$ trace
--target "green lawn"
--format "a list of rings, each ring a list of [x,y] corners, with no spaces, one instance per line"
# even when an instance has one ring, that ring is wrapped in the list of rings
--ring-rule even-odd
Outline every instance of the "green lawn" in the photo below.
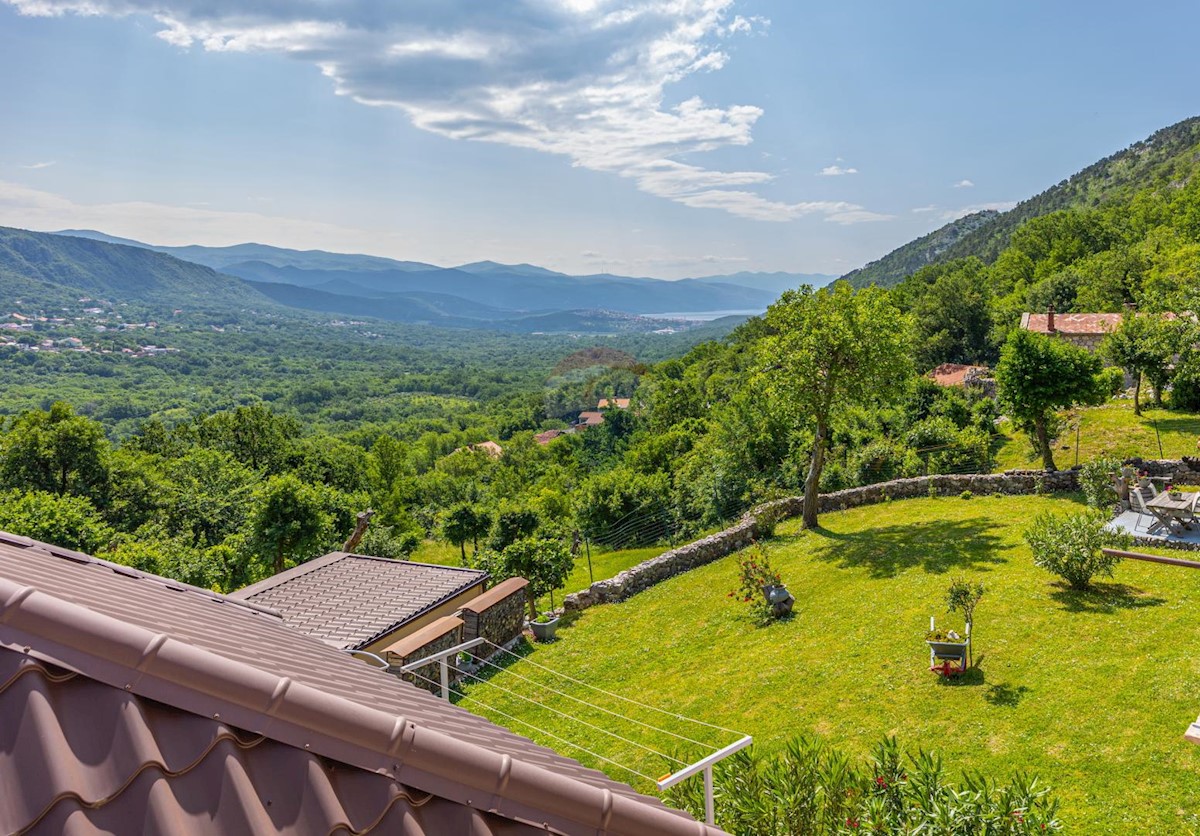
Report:
[[[1063,470],[1076,464],[1076,442],[1075,423],[1079,424],[1079,441],[1078,462],[1082,463],[1103,453],[1124,458],[1134,456],[1145,458],[1174,458],[1200,455],[1197,443],[1200,439],[1200,415],[1160,409],[1144,408],[1142,417],[1133,415],[1132,401],[1120,400],[1099,407],[1077,410],[1077,418],[1068,418],[1070,427],[1059,439],[1054,451],[1056,464]],[[1009,437],[1000,445],[995,468],[999,471],[1016,468],[1040,467],[1040,457],[1033,455],[1027,436],[1008,427]]]
[[[1051,783],[1062,802],[1062,817],[1075,833],[1180,833],[1195,829],[1200,808],[1200,748],[1183,741],[1183,732],[1200,710],[1200,572],[1127,561],[1092,593],[1074,593],[1034,566],[1019,533],[1034,514],[1046,510],[1067,512],[1080,507],[1074,499],[1041,497],[907,500],[825,515],[819,532],[802,532],[790,521],[771,545],[772,559],[797,598],[795,617],[766,627],[754,626],[744,605],[726,596],[735,585],[736,561],[727,558],[672,579],[621,604],[592,608],[560,633],[560,641],[532,650],[530,658],[469,689],[463,705],[647,790],[647,782],[571,748],[513,717],[654,776],[667,772],[666,761],[519,699],[517,693],[574,713],[581,707],[516,678],[525,677],[608,708],[618,717],[586,709],[587,721],[663,751],[679,753],[670,739],[636,726],[631,717],[719,746],[733,736],[659,716],[560,680],[530,664],[536,662],[616,693],[755,736],[756,746],[774,748],[790,735],[814,732],[856,753],[865,753],[883,733],[943,753],[954,771],[969,766],[999,777],[1022,768]],[[954,685],[928,672],[923,634],[931,614],[944,624],[961,625],[943,611],[942,596],[951,577],[981,579],[988,589],[976,615],[976,670]]]

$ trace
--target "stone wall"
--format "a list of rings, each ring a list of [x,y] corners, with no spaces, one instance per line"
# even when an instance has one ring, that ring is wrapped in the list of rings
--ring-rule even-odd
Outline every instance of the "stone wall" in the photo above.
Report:
[[[384,650],[382,655],[393,669],[421,659],[439,651],[448,649],[463,642],[463,620],[455,616],[446,616],[399,640]],[[434,693],[440,693],[440,662],[435,661],[412,672],[398,674],[401,678]],[[450,682],[454,682],[458,676],[456,658],[450,657]]]
[[[1135,456],[1123,462],[1139,471],[1146,471],[1151,477],[1170,477],[1174,484],[1191,485],[1200,485],[1200,459],[1188,457],[1178,460],[1145,460]]]
[[[527,588],[529,583],[526,579],[518,577],[505,580],[480,596],[463,605],[458,614],[463,623],[463,642],[482,637],[495,644],[503,646],[521,633],[528,608]],[[493,648],[485,646],[473,650],[482,655],[488,655]]]
[[[667,552],[624,571],[612,578],[595,582],[588,588],[564,597],[564,610],[579,611],[598,604],[619,602],[673,576],[714,561],[745,548],[757,537],[771,532],[770,520],[794,517],[801,513],[802,497],[790,497],[761,505],[742,517],[735,525],[722,531]],[[844,510],[894,499],[929,497],[931,490],[938,496],[957,496],[966,491],[980,495],[996,494],[1017,495],[1078,490],[1078,473],[1072,470],[1053,472],[1014,470],[999,474],[947,475],[901,479],[820,495],[818,507],[820,513]]]

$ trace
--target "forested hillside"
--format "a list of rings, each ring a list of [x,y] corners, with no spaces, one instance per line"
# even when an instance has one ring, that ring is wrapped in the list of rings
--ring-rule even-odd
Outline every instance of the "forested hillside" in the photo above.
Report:
[[[96,307],[62,316],[11,316],[0,336],[0,379],[6,393],[0,453],[0,526],[226,590],[340,544],[357,510],[378,511],[364,550],[405,555],[428,537],[452,543],[467,561],[501,571],[507,555],[560,549],[578,532],[600,546],[651,544],[694,535],[773,495],[822,492],[904,476],[991,470],[998,443],[1017,426],[1038,437],[1039,452],[1050,466],[1060,407],[1100,402],[1121,385],[1121,374],[1086,351],[1016,328],[1022,311],[1121,311],[1136,306],[1102,353],[1175,408],[1200,407],[1200,337],[1194,317],[1153,314],[1200,309],[1200,179],[1191,175],[1193,147],[1149,165],[1150,183],[1114,174],[1099,205],[1058,209],[1022,222],[992,260],[971,256],[925,265],[893,288],[790,290],[761,318],[677,335],[635,334],[585,340],[573,335],[506,335],[316,317],[304,320],[244,313],[140,323],[116,308]],[[941,362],[998,362],[999,399],[978,388],[941,388],[921,374]],[[630,399],[584,429],[572,425],[603,399]]]
[[[1031,219],[1069,208],[1089,209],[1130,202],[1136,193],[1147,191],[1161,192],[1181,188],[1190,182],[1200,165],[1200,117],[1195,117],[1163,129],[1125,149],[1099,161],[1006,212],[988,212],[967,216],[898,249],[878,260],[843,276],[857,288],[875,284],[889,288],[925,265],[972,257],[991,264],[1009,244],[1016,230]]]
[[[77,301],[81,295],[116,301],[154,306],[167,311],[182,307],[237,310],[245,307],[274,308],[275,304],[240,281],[208,268],[145,249],[64,236],[0,227],[0,297],[9,302],[20,300],[39,307]]]

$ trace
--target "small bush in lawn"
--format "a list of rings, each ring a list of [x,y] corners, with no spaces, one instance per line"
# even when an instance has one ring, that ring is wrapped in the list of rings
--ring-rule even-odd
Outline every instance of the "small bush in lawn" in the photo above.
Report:
[[[905,756],[894,738],[884,738],[865,762],[858,762],[817,738],[801,737],[789,741],[782,750],[766,756],[746,749],[716,764],[714,774],[717,826],[736,836],[834,836],[857,833],[908,836],[912,834],[991,834],[1017,836],[1060,832],[1062,826],[1057,817],[1058,803],[1037,779],[1016,773],[1004,785],[978,774],[968,774],[956,785],[938,756],[921,751]],[[698,776],[669,789],[665,800],[700,817],[704,814],[703,782]]]
[[[1103,510],[1110,510],[1118,499],[1114,485],[1114,480],[1121,470],[1122,462],[1117,458],[1100,456],[1087,462],[1080,468],[1079,479],[1081,489],[1089,506]]]
[[[970,490],[964,490],[960,495],[960,499],[969,500],[974,496]]]
[[[1127,548],[1133,539],[1128,534],[1107,530],[1108,514],[1092,509],[1080,513],[1063,516],[1046,513],[1039,515],[1024,533],[1024,538],[1032,550],[1035,564],[1060,576],[1076,589],[1086,589],[1094,575],[1112,576],[1114,568],[1121,558],[1104,554],[1101,549],[1105,547]]]
[[[753,548],[738,558],[739,576],[739,586],[737,590],[728,593],[729,597],[735,597],[744,602],[750,604],[755,617],[762,621],[768,621],[772,614],[772,610],[763,593],[763,587],[782,585],[781,576],[771,567],[767,549],[760,543],[755,543]]]

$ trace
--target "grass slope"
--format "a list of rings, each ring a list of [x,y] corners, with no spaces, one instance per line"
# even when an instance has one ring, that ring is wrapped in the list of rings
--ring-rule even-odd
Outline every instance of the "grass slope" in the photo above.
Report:
[[[1200,415],[1162,409],[1143,408],[1143,416],[1134,416],[1131,401],[1114,401],[1099,407],[1079,410],[1068,418],[1069,429],[1064,430],[1055,449],[1055,462],[1061,470],[1075,465],[1076,423],[1079,427],[1078,463],[1082,463],[1102,454],[1126,458],[1130,457],[1179,459],[1183,456],[1200,456]],[[1040,456],[1035,455],[1028,438],[1024,433],[1013,431],[997,450],[996,471],[1018,468],[1040,467]]]
[[[896,734],[905,746],[941,751],[952,769],[977,768],[995,776],[1028,769],[1052,784],[1062,801],[1062,818],[1078,833],[1183,832],[1195,827],[1200,803],[1200,749],[1185,742],[1182,733],[1200,709],[1200,665],[1193,644],[1200,632],[1200,573],[1127,561],[1093,593],[1074,593],[1034,566],[1020,533],[1035,513],[1076,511],[1079,502],[1066,497],[975,497],[900,501],[822,516],[823,529],[804,533],[788,522],[771,546],[773,560],[797,598],[796,615],[786,622],[756,628],[743,605],[725,595],[735,586],[736,564],[731,557],[672,579],[622,604],[592,608],[552,643],[493,677],[489,685],[470,685],[462,705],[646,789],[649,783],[572,748],[539,730],[565,738],[652,776],[667,772],[666,761],[523,700],[518,694],[573,712],[582,707],[536,688],[518,675],[600,704],[619,716],[584,710],[588,721],[669,753],[679,741],[647,731],[622,718],[636,718],[720,746],[733,736],[666,718],[564,682],[529,664],[535,662],[622,695],[755,736],[756,746],[773,748],[793,734],[814,733],[862,754],[883,734]],[[951,626],[941,600],[948,583],[956,574],[979,579],[989,588],[977,614],[976,670],[958,684],[946,684],[928,671],[923,634],[931,614]]]

